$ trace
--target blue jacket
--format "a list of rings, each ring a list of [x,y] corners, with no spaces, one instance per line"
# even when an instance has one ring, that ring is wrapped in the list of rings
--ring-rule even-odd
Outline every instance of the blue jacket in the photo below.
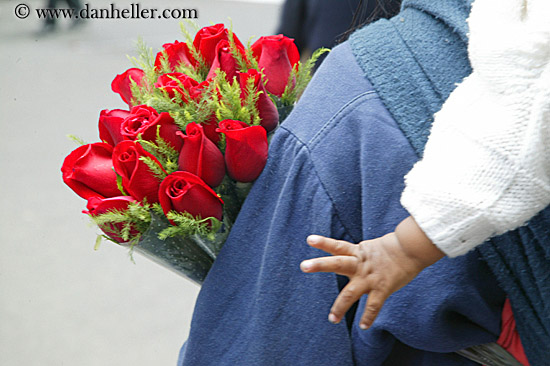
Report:
[[[333,274],[303,274],[298,267],[302,260],[325,254],[306,245],[305,240],[309,234],[316,233],[355,242],[380,236],[393,230],[396,224],[408,215],[399,202],[404,176],[419,157],[411,136],[386,107],[380,95],[365,75],[365,67],[352,40],[336,48],[323,63],[295,109],[273,137],[267,165],[248,197],[226,243],[203,285],[197,300],[189,337],[181,352],[180,365],[449,365],[476,365],[452,352],[472,345],[495,341],[500,331],[500,312],[505,296],[489,269],[476,252],[454,259],[444,259],[424,271],[412,282],[389,298],[372,328],[366,332],[358,330],[354,312],[348,313],[351,329],[344,323],[333,325],[327,321],[328,312],[345,280]],[[456,42],[452,45],[464,55],[465,44],[455,29],[445,26],[445,17],[415,10],[394,21],[407,26],[409,39],[422,38],[422,34]],[[437,108],[459,80],[469,72],[467,64],[460,71],[440,80],[438,99],[430,106]],[[427,135],[422,127],[410,133],[420,136]],[[467,9],[463,7],[457,17],[465,21]],[[416,17],[423,17],[416,31],[412,22]],[[391,76],[415,80],[413,76],[395,74]],[[364,296],[356,314],[360,316],[365,300]],[[436,58],[437,62],[449,62],[449,58]],[[433,70],[449,65],[433,65]],[[402,28],[397,36],[402,37],[405,33]],[[436,26],[437,32],[426,32]],[[457,12],[450,5],[448,11]]]

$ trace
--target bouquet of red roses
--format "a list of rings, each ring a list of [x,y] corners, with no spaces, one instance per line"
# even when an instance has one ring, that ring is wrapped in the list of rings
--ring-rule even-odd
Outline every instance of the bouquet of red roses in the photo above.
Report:
[[[234,33],[221,23],[198,30],[194,38],[182,27],[186,41],[163,44],[163,50],[155,54],[142,43],[138,42],[139,57],[133,59],[136,66],[115,77],[110,87],[128,104],[128,109],[101,110],[99,118],[99,142],[81,145],[67,156],[61,169],[64,182],[88,203],[85,211],[104,233],[98,239],[104,238],[132,248],[198,283],[202,282],[227,236],[251,184],[260,174],[267,160],[268,136],[289,112],[311,77],[311,70],[316,60],[325,50],[319,50],[305,63],[300,63],[300,56],[293,40],[280,35],[262,37],[253,44],[245,47]]]

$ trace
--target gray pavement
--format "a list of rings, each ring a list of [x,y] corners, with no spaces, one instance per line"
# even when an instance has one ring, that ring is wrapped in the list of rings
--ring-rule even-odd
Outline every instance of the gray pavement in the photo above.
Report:
[[[93,250],[97,231],[80,212],[86,204],[62,183],[60,169],[64,157],[77,146],[65,137],[71,133],[91,142],[97,141],[97,122],[100,109],[124,108],[124,103],[109,88],[114,75],[132,67],[125,54],[133,54],[133,44],[139,34],[154,49],[180,38],[177,20],[90,20],[81,28],[69,33],[68,23],[62,22],[59,32],[39,36],[40,23],[34,15],[22,21],[14,16],[14,8],[20,1],[0,0],[0,190],[1,194],[0,227],[0,366],[65,365],[91,366],[130,365],[174,365],[181,345],[187,337],[198,286],[137,255],[135,265],[130,261],[126,250],[104,242],[98,251]],[[177,1],[161,1],[143,0],[140,5],[159,8],[198,8],[200,26],[232,19],[234,30],[241,39],[272,33],[278,21],[280,0],[248,2],[213,0]],[[45,1],[25,1],[32,9],[45,5]],[[93,7],[107,6],[111,1],[93,1]],[[130,6],[131,0],[115,2],[118,7]]]

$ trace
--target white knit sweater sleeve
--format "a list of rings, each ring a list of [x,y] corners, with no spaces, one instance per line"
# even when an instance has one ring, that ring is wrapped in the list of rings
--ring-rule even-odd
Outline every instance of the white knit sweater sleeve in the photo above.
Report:
[[[458,86],[435,116],[435,120],[422,160],[417,163],[405,178],[406,187],[401,198],[402,205],[406,208],[429,238],[450,257],[462,255],[492,236],[517,228],[550,203],[550,5],[550,1],[536,1],[534,8],[545,16],[524,13],[525,9],[517,8],[524,2],[520,0],[476,0],[469,21],[471,35],[469,53],[474,72]],[[499,8],[501,13],[495,15],[491,4]]]

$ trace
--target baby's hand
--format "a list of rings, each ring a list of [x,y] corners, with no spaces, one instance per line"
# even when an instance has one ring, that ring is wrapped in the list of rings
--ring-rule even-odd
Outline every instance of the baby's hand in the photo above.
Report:
[[[413,279],[426,267],[440,259],[444,255],[424,235],[416,233],[417,225],[412,218],[408,218],[399,225],[395,233],[391,233],[379,238],[355,244],[314,235],[307,237],[308,244],[334,255],[330,257],[324,257],[307,260],[301,263],[301,270],[307,273],[322,272],[332,272],[349,277],[350,281],[339,294],[330,311],[329,320],[334,323],[340,322],[348,309],[364,294],[369,294],[365,309],[360,322],[360,329],[366,329],[371,326],[385,301],[391,294],[407,284]],[[403,231],[407,238],[403,240],[399,240]]]

